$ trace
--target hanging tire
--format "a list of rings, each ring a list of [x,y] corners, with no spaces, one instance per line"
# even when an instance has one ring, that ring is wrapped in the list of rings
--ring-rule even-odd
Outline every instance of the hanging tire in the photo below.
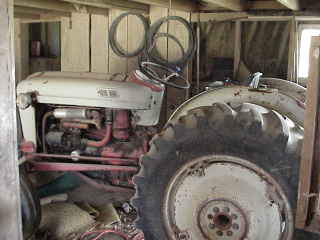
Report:
[[[164,131],[152,139],[150,152],[141,159],[141,171],[134,179],[137,191],[132,203],[137,208],[139,217],[136,222],[136,226],[143,230],[146,240],[187,239],[200,240],[204,239],[257,240],[292,240],[319,239],[318,235],[295,230],[294,223],[299,175],[299,162],[303,136],[303,129],[284,116],[257,105],[246,103],[231,107],[224,103],[217,103],[212,106],[202,107],[191,110],[174,124],[168,124]]]

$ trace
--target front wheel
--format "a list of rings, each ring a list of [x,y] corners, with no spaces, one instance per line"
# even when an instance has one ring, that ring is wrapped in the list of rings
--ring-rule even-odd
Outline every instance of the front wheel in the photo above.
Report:
[[[137,187],[137,193],[132,203],[138,208],[139,218],[135,224],[144,231],[146,240],[171,239],[197,239],[264,240],[319,239],[319,236],[301,231],[297,232],[294,227],[294,217],[296,206],[299,166],[299,158],[303,136],[303,129],[284,116],[257,105],[246,103],[233,108],[223,103],[218,103],[211,106],[198,108],[192,110],[175,124],[169,124],[163,133],[153,139],[150,152],[142,160],[142,167],[138,176],[134,180]]]

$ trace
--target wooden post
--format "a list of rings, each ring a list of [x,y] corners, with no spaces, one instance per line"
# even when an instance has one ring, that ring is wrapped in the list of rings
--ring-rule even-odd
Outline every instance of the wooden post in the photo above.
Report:
[[[180,89],[173,88],[171,87],[167,87],[167,118],[169,118],[178,107],[186,100],[186,96],[188,96],[188,91]],[[189,34],[183,25],[174,21],[170,21],[168,24],[168,33],[176,37],[184,48],[187,49],[189,44],[189,38],[188,34]],[[171,61],[176,60],[183,55],[178,45],[169,39],[168,40],[168,44],[167,48],[168,60]],[[190,22],[191,18],[191,13],[182,11],[169,9],[169,16],[179,16]],[[183,72],[183,76],[190,82],[192,81],[192,77],[189,73],[189,69],[190,65],[188,63]],[[177,84],[186,85],[185,81],[181,80],[182,81],[176,80],[175,83]]]
[[[320,176],[319,172],[320,166],[320,156],[319,147],[320,129],[319,108],[320,86],[320,37],[313,37],[310,53],[310,66],[308,84],[306,102],[306,108],[304,120],[304,142],[302,152],[300,168],[299,190],[296,217],[296,226],[299,228],[319,232],[320,228],[320,223],[307,226],[307,220],[319,220],[320,212],[319,206],[317,206],[317,202],[319,202],[319,181]],[[311,219],[307,218],[311,215]],[[316,221],[310,221],[314,223]]]
[[[1,192],[0,197],[0,240],[9,240],[13,239],[18,240],[22,240],[20,202],[19,177],[17,153],[17,137],[16,114],[15,91],[14,62],[13,39],[13,27],[14,23],[13,14],[13,0],[2,0],[0,3],[0,30],[1,34],[0,41],[0,124],[1,128],[0,135],[0,192]]]
[[[237,20],[236,22],[235,35],[235,40],[234,57],[234,70],[233,74],[234,80],[238,80],[237,79],[239,68],[241,57],[241,45],[242,37],[241,39],[242,33],[242,25],[241,21]]]

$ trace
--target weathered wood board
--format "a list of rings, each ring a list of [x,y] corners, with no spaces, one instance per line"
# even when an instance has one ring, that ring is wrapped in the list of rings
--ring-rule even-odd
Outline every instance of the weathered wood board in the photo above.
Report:
[[[83,13],[72,13],[72,17],[70,18],[63,17],[61,23],[61,71],[82,72],[89,72],[90,68],[90,53],[89,28],[90,18],[89,14]]]
[[[320,134],[319,115],[320,79],[320,37],[313,37],[310,52],[310,66],[306,102],[306,108],[304,120],[304,139],[300,167],[299,190],[296,217],[296,227],[303,229],[307,227],[307,219],[314,214],[320,216],[319,204],[317,207],[315,202],[319,197],[319,187],[320,173],[319,175],[320,161],[319,142]]]
[[[14,37],[13,0],[2,0],[0,3],[0,30],[1,34],[0,41],[0,114],[0,124],[1,128],[0,135],[0,160],[1,164],[0,173],[0,193],[1,191],[0,199],[1,205],[0,209],[1,223],[0,240],[22,240],[22,225],[20,207],[20,200],[19,177],[17,146],[17,132],[15,90],[14,56],[15,54],[13,48],[14,42],[13,35]]]

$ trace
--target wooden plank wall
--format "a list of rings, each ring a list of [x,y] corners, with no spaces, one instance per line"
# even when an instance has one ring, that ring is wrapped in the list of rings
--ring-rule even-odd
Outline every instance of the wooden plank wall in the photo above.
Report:
[[[129,59],[120,57],[115,54],[110,47],[108,43],[108,30],[112,23],[114,19],[124,12],[120,10],[110,10],[108,16],[95,15],[91,15],[91,72],[111,73],[115,73],[122,72],[126,73],[131,71],[137,68],[138,64],[138,57],[129,58]],[[137,48],[144,35],[142,26],[139,19],[134,16],[129,16],[124,19],[120,22],[116,37],[117,37],[118,42],[123,50],[131,52]]]
[[[63,17],[61,21],[61,71],[82,72],[88,72],[90,69],[90,44],[89,33],[90,29],[89,25],[90,21],[90,15],[85,13],[73,13],[71,18]]]
[[[61,29],[62,39],[62,71],[71,71],[109,73],[116,73],[120,72],[127,73],[137,68],[138,64],[138,58],[123,58],[118,56],[113,52],[108,43],[108,30],[115,18],[125,12],[120,10],[111,9],[106,16],[73,13],[71,19],[67,18],[62,19]],[[139,19],[133,15],[125,18],[120,24],[117,33],[117,39],[122,49],[129,51],[129,52],[137,48],[144,35],[143,29]],[[169,87],[167,90],[166,100],[164,102],[164,111],[162,115],[166,120],[180,104],[185,101],[187,94],[185,90],[176,89]],[[174,41],[163,38],[158,40],[157,45],[158,50],[163,58],[171,60],[181,56],[181,50]],[[149,15],[151,24],[159,19],[171,15],[177,15],[191,21],[191,14],[187,12],[179,11],[161,7],[151,6]],[[188,47],[188,37],[187,33],[182,25],[177,23],[171,23],[162,25],[161,31],[173,34],[179,39],[184,47]],[[191,81],[190,71],[191,67],[189,65],[185,70],[185,74]]]
[[[109,71],[109,48],[107,44],[108,38],[108,32],[109,20],[108,16],[98,15],[92,15],[91,18],[91,71],[93,72],[106,73]]]

